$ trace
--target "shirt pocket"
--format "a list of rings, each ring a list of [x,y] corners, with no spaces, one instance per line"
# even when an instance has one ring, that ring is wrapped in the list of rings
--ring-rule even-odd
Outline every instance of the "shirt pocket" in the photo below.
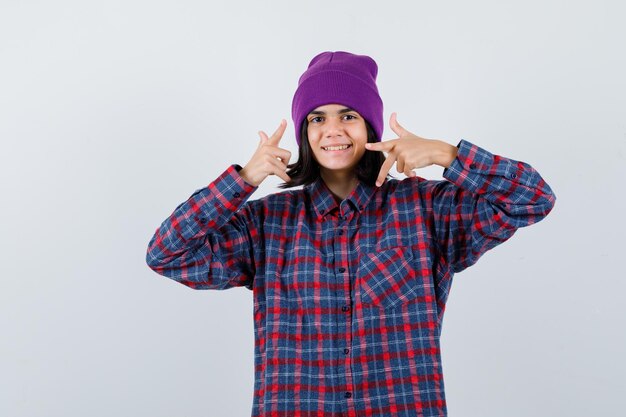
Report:
[[[393,308],[401,304],[412,301],[418,294],[417,279],[417,274],[414,264],[414,256],[410,247],[392,247],[364,254],[361,258],[357,272],[358,287],[362,305],[383,308]]]

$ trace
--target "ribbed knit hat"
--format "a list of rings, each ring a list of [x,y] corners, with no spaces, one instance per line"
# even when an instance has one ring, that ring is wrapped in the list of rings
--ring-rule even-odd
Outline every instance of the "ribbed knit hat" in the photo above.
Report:
[[[302,124],[309,112],[320,106],[328,104],[340,104],[354,109],[366,119],[376,133],[377,141],[381,141],[384,124],[383,119],[383,104],[378,92],[376,81],[378,69],[376,62],[370,57],[365,55],[356,55],[348,52],[340,51],[333,52],[327,51],[316,55],[310,62],[307,70],[301,75],[292,103],[292,114],[297,142],[300,146]]]

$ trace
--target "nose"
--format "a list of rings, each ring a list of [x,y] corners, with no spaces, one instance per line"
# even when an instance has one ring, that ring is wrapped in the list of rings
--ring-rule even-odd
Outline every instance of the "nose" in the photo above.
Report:
[[[343,127],[341,121],[339,117],[328,117],[325,124],[325,137],[331,137],[341,135],[343,131]]]

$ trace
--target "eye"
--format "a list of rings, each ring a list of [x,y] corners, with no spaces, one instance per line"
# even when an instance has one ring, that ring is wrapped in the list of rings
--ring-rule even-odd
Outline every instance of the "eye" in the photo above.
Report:
[[[354,115],[350,114],[346,114],[345,117],[350,119],[347,120],[352,120],[358,118]]]
[[[312,118],[309,120],[309,123],[316,123],[320,121],[321,121],[322,117],[321,116],[317,116]]]

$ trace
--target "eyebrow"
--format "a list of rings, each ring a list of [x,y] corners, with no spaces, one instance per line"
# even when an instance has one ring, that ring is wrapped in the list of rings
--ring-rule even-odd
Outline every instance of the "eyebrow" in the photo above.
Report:
[[[356,111],[354,109],[347,107],[338,111],[338,114],[342,114],[347,113],[352,111]],[[326,113],[327,112],[316,110],[309,112],[309,115],[325,115]]]

